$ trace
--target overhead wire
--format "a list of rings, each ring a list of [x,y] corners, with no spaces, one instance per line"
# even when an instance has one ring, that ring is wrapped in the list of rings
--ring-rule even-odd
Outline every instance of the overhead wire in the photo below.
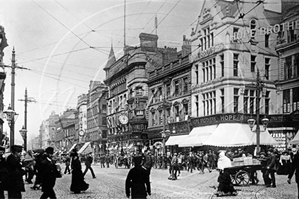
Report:
[[[170,11],[164,16],[162,20],[161,19],[157,26],[159,26],[169,15],[175,8],[181,0],[178,0],[176,4],[170,9],[172,10],[168,10]],[[153,33],[153,31],[156,29],[154,29],[150,32]]]
[[[69,54],[74,52],[78,52],[83,50],[92,49],[88,47],[87,47],[85,48],[84,48],[73,50],[66,52],[55,54],[50,56],[53,57],[54,57],[62,55]],[[48,56],[44,57],[42,57],[30,60],[23,62],[20,63],[26,63],[28,62],[40,60],[47,59],[50,57]]]
[[[80,37],[71,30],[65,25],[50,13],[41,6],[36,2],[33,0],[32,1],[45,12],[49,15],[55,20],[69,31],[74,35],[80,40],[88,46],[91,47],[93,46],[90,45]]]

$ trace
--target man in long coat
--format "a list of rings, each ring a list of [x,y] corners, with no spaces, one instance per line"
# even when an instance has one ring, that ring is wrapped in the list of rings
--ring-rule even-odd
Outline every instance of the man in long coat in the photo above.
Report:
[[[42,189],[43,195],[42,193],[41,199],[47,198],[56,199],[56,195],[53,188],[54,188],[58,171],[57,170],[56,166],[52,158],[54,151],[55,150],[51,147],[49,147],[45,149],[46,154],[46,158],[42,161],[41,166],[41,170]]]
[[[125,186],[126,195],[129,199],[130,195],[132,199],[138,198],[141,199],[146,199],[147,195],[151,195],[151,189],[150,184],[148,171],[141,166],[142,161],[142,157],[138,156],[133,159],[134,163],[135,166],[129,172],[127,176]]]
[[[298,192],[298,198],[299,196],[299,151],[296,151],[294,155],[293,153],[292,163],[291,167],[289,171],[288,178],[288,183],[291,184],[291,180],[294,174],[295,174],[295,180],[297,184]]]
[[[25,189],[23,179],[24,170],[22,168],[20,160],[22,150],[22,146],[17,145],[13,145],[12,147],[11,145],[11,154],[7,157],[6,164],[8,171],[8,178],[4,188],[8,191],[8,198],[15,199],[23,198],[21,192],[25,192]]]

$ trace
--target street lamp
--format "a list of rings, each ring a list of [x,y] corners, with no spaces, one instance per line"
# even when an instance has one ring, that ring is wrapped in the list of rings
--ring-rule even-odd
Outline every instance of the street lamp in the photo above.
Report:
[[[168,133],[169,135],[170,131],[169,129],[165,129],[160,133],[162,133],[163,143],[163,155],[165,155],[166,154],[165,149],[165,140],[167,136]]]
[[[14,145],[14,126],[16,119],[17,121],[18,114],[14,111],[10,105],[9,105],[8,109],[4,111],[3,112],[5,117],[8,122],[8,124],[10,128],[10,147]]]
[[[19,131],[24,141],[24,150],[27,151],[27,129],[23,126],[21,130]]]
[[[259,113],[257,116],[257,121],[255,119],[251,118],[250,117],[247,121],[250,128],[252,130],[255,125],[255,122],[256,124],[256,151],[257,155],[260,151],[260,129],[259,122],[256,122],[258,121],[259,121]],[[265,116],[262,120],[262,124],[264,128],[265,131],[269,122],[269,119]]]

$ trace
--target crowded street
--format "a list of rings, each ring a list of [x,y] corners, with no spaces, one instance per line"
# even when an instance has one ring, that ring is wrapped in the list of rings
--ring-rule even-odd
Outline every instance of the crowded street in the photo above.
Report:
[[[187,171],[182,171],[177,181],[168,180],[168,171],[164,169],[152,169],[150,178],[152,189],[152,195],[147,197],[150,199],[182,199],[180,198],[189,199],[204,199],[217,198],[214,194],[216,192],[218,172],[214,169],[211,173],[207,172],[203,174],[198,171],[189,174]],[[90,186],[88,190],[79,194],[75,194],[71,193],[69,188],[71,183],[71,175],[66,174],[61,178],[57,180],[54,189],[58,198],[67,199],[104,198],[102,199],[119,199],[126,198],[125,191],[125,180],[129,169],[121,168],[116,169],[112,164],[109,168],[101,168],[100,165],[92,165],[96,176],[94,180],[89,172],[86,174],[85,179]],[[260,181],[258,185],[240,186],[235,187],[239,194],[233,198],[240,199],[246,199],[250,198],[259,199],[292,199],[297,198],[297,186],[293,178],[291,185],[287,183],[287,176],[276,175],[277,184],[277,188],[266,188],[262,183],[260,172],[258,175]],[[33,184],[25,184],[26,192],[23,193],[23,199],[29,199],[38,198],[42,195],[41,191],[29,189]],[[221,197],[225,199],[233,197]]]
[[[30,0],[2,0],[0,10],[0,122],[0,199],[175,199],[299,199],[299,0],[107,0]]]

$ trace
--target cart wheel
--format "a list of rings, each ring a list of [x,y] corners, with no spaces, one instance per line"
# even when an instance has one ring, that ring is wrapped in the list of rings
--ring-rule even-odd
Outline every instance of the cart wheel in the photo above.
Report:
[[[238,172],[235,176],[235,178],[236,184],[241,185],[248,185],[250,180],[250,176],[248,172],[242,170]]]
[[[237,183],[235,179],[235,175],[234,174],[230,174],[231,181],[233,185],[236,185]]]

